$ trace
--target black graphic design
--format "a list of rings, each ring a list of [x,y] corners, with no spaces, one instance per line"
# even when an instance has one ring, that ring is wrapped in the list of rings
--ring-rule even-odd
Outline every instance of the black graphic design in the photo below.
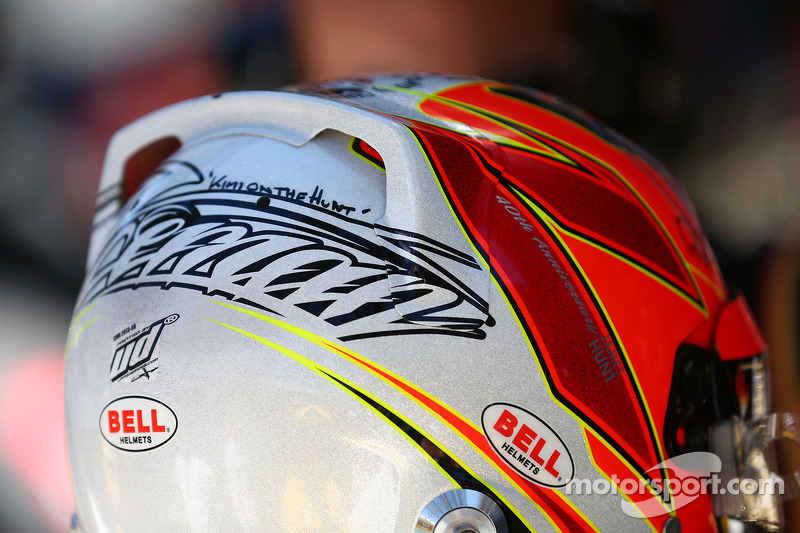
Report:
[[[122,341],[116,346],[110,368],[111,381],[115,382],[130,376],[130,381],[134,382],[144,378],[149,380],[152,374],[157,368],[156,364],[158,359],[154,357],[155,348],[164,327],[173,323],[179,318],[179,314],[172,314],[157,321],[127,337],[122,337]],[[125,330],[134,330],[135,325]],[[115,340],[119,337],[115,336]]]
[[[461,281],[465,271],[481,269],[475,258],[428,237],[356,219],[363,215],[338,208],[287,194],[280,187],[219,187],[223,181],[236,182],[233,178],[203,171],[189,161],[172,161],[156,171],[158,177],[147,184],[127,203],[89,275],[82,294],[81,306],[107,294],[147,287],[193,290],[211,297],[219,297],[281,316],[296,308],[338,327],[340,341],[399,334],[440,334],[484,338],[483,321],[475,316],[487,315],[488,303]],[[415,301],[413,316],[402,317],[395,308],[396,303]],[[391,290],[388,281],[389,274],[407,278],[408,282]],[[322,191],[322,185],[310,189]],[[491,316],[485,323],[492,326]]]

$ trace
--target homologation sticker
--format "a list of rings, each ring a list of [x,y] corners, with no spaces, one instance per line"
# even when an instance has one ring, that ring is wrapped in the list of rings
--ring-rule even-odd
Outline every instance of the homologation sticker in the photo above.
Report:
[[[110,378],[112,382],[120,382],[124,381],[135,382],[143,379],[150,380],[158,368],[158,353],[157,346],[165,328],[178,320],[179,315],[174,313],[144,326],[138,323],[133,323],[122,328],[113,336],[114,351],[110,367]]]
[[[109,444],[118,449],[131,452],[141,452],[151,450],[163,445],[175,435],[178,425],[177,417],[174,411],[164,403],[149,397],[139,396],[125,396],[112,401],[102,410],[99,422],[102,435]]]
[[[525,478],[544,486],[554,488],[565,486],[574,476],[574,464],[570,453],[564,442],[549,425],[532,413],[520,407],[505,403],[494,403],[485,408],[482,415],[482,424],[484,433],[492,447],[505,462]]]

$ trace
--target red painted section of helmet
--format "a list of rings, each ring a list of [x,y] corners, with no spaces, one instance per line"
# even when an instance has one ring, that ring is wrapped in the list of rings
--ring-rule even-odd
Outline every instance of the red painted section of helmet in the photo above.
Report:
[[[482,206],[480,190],[487,185],[480,180],[492,182],[491,173],[484,165],[482,173],[475,170],[482,167],[476,151],[455,140],[419,128],[418,133],[443,181],[460,208],[462,217],[467,220],[490,258],[490,263],[526,327],[535,347],[540,353],[548,379],[571,410],[615,441],[626,454],[643,466],[659,463],[637,391],[624,367],[613,336],[589,294],[587,287],[559,243],[535,216],[502,182],[498,184],[489,211]]]
[[[419,109],[437,118],[460,121],[477,130],[478,135],[469,136],[419,123],[412,124],[434,166],[451,203],[478,250],[488,262],[527,331],[556,399],[601,435],[604,441],[641,475],[665,459],[663,429],[675,354],[681,344],[688,341],[709,350],[714,348],[716,319],[721,315],[717,346],[740,357],[758,353],[757,330],[746,326],[739,304],[719,315],[727,299],[722,277],[687,197],[680,187],[643,152],[584,114],[540,93],[521,94],[499,84],[479,82],[447,89],[422,102]],[[622,459],[608,454],[593,458],[604,472],[612,471]],[[704,515],[708,501],[680,513]],[[620,372],[611,379],[605,366],[612,357]],[[739,325],[740,335],[727,335],[731,324]],[[487,210],[485,196],[493,200]]]
[[[715,344],[721,360],[732,360],[755,356],[766,351],[766,344],[757,326],[747,303],[743,296],[739,294],[722,308],[717,324],[715,334]]]

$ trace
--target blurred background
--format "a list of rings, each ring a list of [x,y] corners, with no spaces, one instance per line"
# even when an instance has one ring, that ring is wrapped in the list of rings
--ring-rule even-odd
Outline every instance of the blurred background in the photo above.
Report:
[[[643,146],[666,164],[692,196],[729,284],[744,290],[771,345],[775,410],[800,412],[798,356],[800,249],[800,3],[789,0],[403,0],[73,0],[0,0],[0,532],[67,532],[72,507],[63,434],[61,360],[72,307],[82,275],[96,188],[106,145],[113,131],[147,112],[187,98],[225,90],[270,89],[295,82],[383,71],[423,71],[475,75],[532,86],[562,95]]]

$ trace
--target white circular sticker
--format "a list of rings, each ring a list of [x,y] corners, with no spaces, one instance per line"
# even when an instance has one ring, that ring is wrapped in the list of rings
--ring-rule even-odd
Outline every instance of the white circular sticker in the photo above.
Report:
[[[565,486],[574,476],[574,465],[570,452],[561,438],[542,420],[535,415],[517,406],[503,403],[496,403],[485,407],[482,416],[482,424],[484,433],[492,447],[505,462],[525,478],[541,485],[553,488]]]
[[[121,450],[135,452],[151,450],[166,443],[173,437],[177,429],[178,424],[176,415],[168,406],[157,400],[141,396],[126,396],[114,400],[103,409],[100,418],[100,429],[103,436],[108,443]]]

